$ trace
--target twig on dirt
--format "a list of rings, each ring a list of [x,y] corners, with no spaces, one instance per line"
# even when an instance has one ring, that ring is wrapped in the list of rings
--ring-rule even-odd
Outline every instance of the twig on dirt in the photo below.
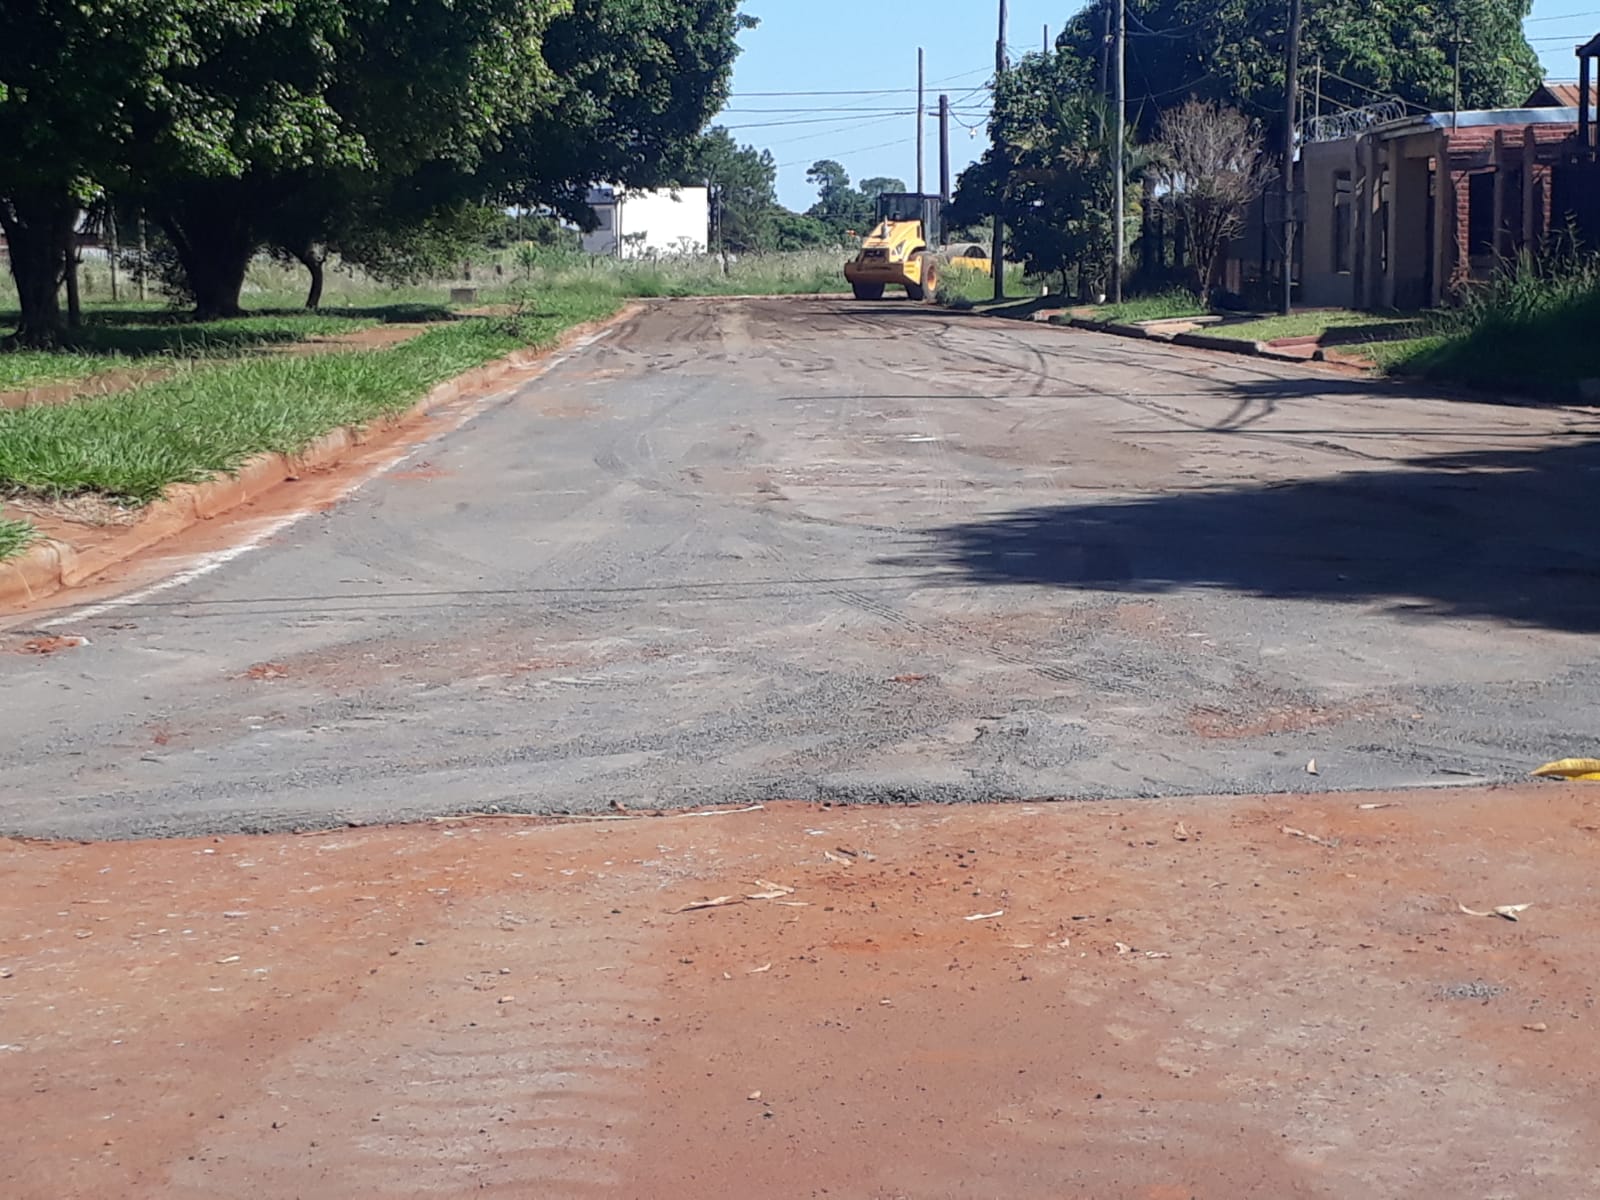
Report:
[[[1316,844],[1332,848],[1336,848],[1339,844],[1338,839],[1329,839],[1289,826],[1281,826],[1281,832],[1287,835],[1296,837],[1310,841]]]
[[[752,883],[763,890],[755,893],[746,894],[746,899],[755,900],[777,899],[791,895],[795,892],[795,888],[756,878]]]
[[[988,913],[978,913],[967,916],[963,918],[966,922],[991,919],[1003,916],[1005,910],[998,910]]]
[[[744,897],[733,895],[725,895],[693,902],[671,911],[675,913],[680,913],[744,903]]]
[[[826,849],[823,852],[825,858],[830,861],[849,867],[853,864],[852,860]]]
[[[1518,914],[1532,906],[1528,903],[1496,906],[1487,911],[1472,909],[1458,902],[1458,908],[1461,913],[1476,917],[1488,917],[1497,916],[1510,921],[1515,922],[1519,920]]]

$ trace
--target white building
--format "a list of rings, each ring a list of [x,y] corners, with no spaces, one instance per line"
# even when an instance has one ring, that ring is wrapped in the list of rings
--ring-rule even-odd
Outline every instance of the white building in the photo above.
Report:
[[[591,189],[588,200],[599,222],[594,231],[582,234],[582,247],[586,253],[627,258],[679,254],[703,254],[707,251],[710,219],[710,196],[706,186],[648,190],[601,185]]]

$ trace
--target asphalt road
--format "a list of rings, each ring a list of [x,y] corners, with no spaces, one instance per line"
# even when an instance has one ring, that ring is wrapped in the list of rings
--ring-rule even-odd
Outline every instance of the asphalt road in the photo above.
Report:
[[[97,615],[33,614],[5,636],[54,618],[92,644],[50,656],[2,654],[6,736],[0,742],[0,828],[9,833],[87,837],[289,828],[489,809],[581,811],[798,798],[859,802],[1172,795],[1440,785],[1516,777],[1547,757],[1595,750],[1600,573],[1593,523],[1600,418],[1590,412],[1429,397],[1324,371],[907,307],[802,300],[661,303],[359,492],[198,579]]]

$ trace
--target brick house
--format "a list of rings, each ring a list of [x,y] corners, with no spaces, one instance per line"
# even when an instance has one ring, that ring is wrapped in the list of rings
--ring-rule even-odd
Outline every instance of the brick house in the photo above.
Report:
[[[1501,260],[1565,227],[1567,215],[1554,205],[1556,171],[1572,158],[1578,130],[1578,107],[1543,107],[1427,114],[1377,125],[1353,137],[1304,145],[1300,158],[1305,204],[1300,236],[1301,302],[1307,305],[1407,309],[1440,305],[1463,283],[1487,277]]]

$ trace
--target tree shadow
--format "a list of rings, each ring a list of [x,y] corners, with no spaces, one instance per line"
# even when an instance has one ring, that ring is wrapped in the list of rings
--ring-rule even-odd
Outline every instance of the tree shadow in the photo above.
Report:
[[[1420,320],[1397,322],[1392,320],[1364,324],[1336,325],[1328,327],[1319,337],[1318,344],[1322,346],[1337,346],[1399,340],[1416,337],[1425,332],[1425,323]]]
[[[448,323],[462,319],[461,315],[444,304],[425,302],[403,302],[383,305],[354,307],[328,307],[320,310],[326,315],[377,320],[385,324],[404,323]]]
[[[250,310],[239,317],[200,321],[189,314],[171,309],[95,307],[86,311],[83,325],[66,333],[61,348],[66,352],[134,358],[189,356],[200,353],[214,355],[300,341],[307,336],[306,322],[319,317],[397,323],[437,323],[461,320],[460,314],[441,304],[419,301],[355,307],[326,307],[315,312],[300,308]],[[0,311],[0,324],[7,316]]]
[[[959,570],[963,579],[990,584],[1022,584],[1129,593],[1161,593],[1197,587],[1276,599],[1389,604],[1395,610],[1436,616],[1494,618],[1520,625],[1587,633],[1600,631],[1600,545],[1593,507],[1600,481],[1600,438],[1522,450],[1508,448],[1417,458],[1393,468],[1316,479],[1107,502],[1039,506],[933,530],[933,549],[888,560],[894,566]]]

